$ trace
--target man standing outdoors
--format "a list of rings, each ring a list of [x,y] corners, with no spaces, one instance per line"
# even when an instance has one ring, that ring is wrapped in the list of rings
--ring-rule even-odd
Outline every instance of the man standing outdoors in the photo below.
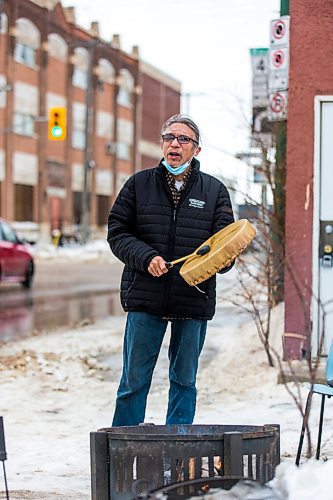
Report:
[[[128,179],[118,196],[110,212],[108,222],[108,242],[113,253],[125,264],[121,284],[121,303],[127,314],[123,352],[123,370],[117,394],[116,406],[112,426],[137,425],[144,422],[147,398],[154,370],[168,322],[171,322],[171,334],[168,354],[169,358],[169,395],[166,424],[192,424],[196,407],[196,377],[199,357],[205,340],[207,322],[215,313],[216,275],[196,287],[188,285],[180,275],[177,267],[168,269],[165,263],[191,253],[208,238],[234,221],[229,194],[224,184],[217,179],[200,171],[200,165],[196,157],[200,151],[200,133],[196,124],[186,115],[175,115],[168,119],[162,127],[161,136],[162,159],[157,167],[138,172]]]

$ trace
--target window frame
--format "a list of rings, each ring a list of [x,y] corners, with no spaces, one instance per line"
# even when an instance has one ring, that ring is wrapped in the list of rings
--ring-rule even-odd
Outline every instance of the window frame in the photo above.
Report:
[[[13,116],[13,132],[18,135],[29,137],[35,137],[35,117],[30,114],[14,111]]]
[[[36,67],[37,63],[37,50],[34,48],[30,46],[25,44],[18,40],[16,40],[14,51],[13,58],[15,62],[20,63],[32,68]],[[26,56],[29,54],[34,57],[31,58]],[[22,51],[18,51],[21,47]]]

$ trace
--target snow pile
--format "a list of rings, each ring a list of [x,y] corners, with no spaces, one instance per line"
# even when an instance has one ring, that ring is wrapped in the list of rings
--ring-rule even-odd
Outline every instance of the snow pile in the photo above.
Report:
[[[65,246],[57,246],[45,243],[38,243],[30,248],[35,258],[51,260],[60,259],[70,261],[72,260],[85,262],[100,259],[110,260],[114,261],[117,260],[115,256],[112,253],[106,240],[94,240],[84,245],[76,244]]]
[[[276,477],[269,484],[281,500],[313,500],[317,499],[324,500],[332,500],[333,496],[332,486],[333,464],[333,459],[326,462],[310,460],[298,467],[285,462],[280,464],[276,470]]]

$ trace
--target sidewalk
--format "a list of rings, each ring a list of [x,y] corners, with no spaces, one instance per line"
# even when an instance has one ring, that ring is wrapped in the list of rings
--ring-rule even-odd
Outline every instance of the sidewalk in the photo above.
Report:
[[[111,425],[115,397],[121,370],[124,317],[110,317],[98,323],[35,337],[1,346],[0,355],[1,413],[4,419],[8,459],[6,465],[11,499],[69,499],[81,500],[90,499],[90,473],[89,432]],[[278,422],[281,426],[281,459],[292,464],[295,456],[301,423],[300,415],[284,386],[277,384],[277,370],[269,368],[252,321],[235,307],[219,306],[214,320],[210,323],[200,365],[198,381],[198,408],[195,423],[261,425]],[[167,335],[155,372],[146,417],[147,422],[164,423],[168,390],[167,373]],[[274,332],[276,340],[282,337],[283,309],[280,305],[274,312]],[[332,444],[324,439],[322,452],[328,456],[333,456]],[[332,405],[327,405],[328,430],[333,421]],[[306,387],[302,391],[306,397]]]

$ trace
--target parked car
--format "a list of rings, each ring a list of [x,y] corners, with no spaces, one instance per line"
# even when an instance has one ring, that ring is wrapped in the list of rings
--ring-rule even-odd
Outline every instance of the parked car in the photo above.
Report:
[[[12,282],[21,283],[23,287],[30,288],[31,286],[34,273],[34,263],[33,256],[28,245],[21,240],[11,225],[5,220],[0,218],[0,282]]]

